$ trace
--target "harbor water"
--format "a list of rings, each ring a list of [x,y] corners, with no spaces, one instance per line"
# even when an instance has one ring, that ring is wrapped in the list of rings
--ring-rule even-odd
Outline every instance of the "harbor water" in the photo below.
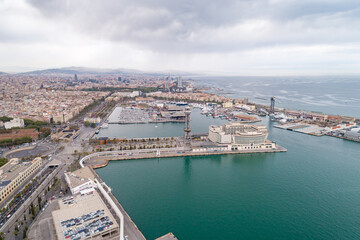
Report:
[[[358,204],[360,197],[360,144],[327,136],[317,137],[273,128],[266,118],[263,122],[270,130],[269,138],[288,149],[286,153],[223,155],[200,157],[186,157],[117,161],[110,162],[107,167],[96,170],[99,175],[113,190],[114,194],[143,233],[147,239],[153,239],[172,231],[181,240],[204,239],[360,239],[360,208]],[[178,135],[181,131],[170,124],[162,130],[162,124],[157,129],[171,135]],[[210,117],[207,121],[214,121]]]
[[[100,133],[93,136],[97,138],[101,137],[118,138],[138,138],[159,137],[163,137],[184,136],[184,123],[178,123],[159,123],[137,124],[109,124],[109,128],[100,129]],[[192,109],[191,120],[192,118],[192,133],[204,133],[208,132],[209,125],[220,125],[225,123],[228,121],[217,118],[207,117],[205,115],[201,115],[201,110],[197,108]],[[119,111],[116,108],[115,113]]]

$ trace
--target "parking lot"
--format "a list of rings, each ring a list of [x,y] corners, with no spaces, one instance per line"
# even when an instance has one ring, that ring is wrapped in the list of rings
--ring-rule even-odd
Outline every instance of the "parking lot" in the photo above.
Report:
[[[59,239],[68,239],[77,240],[89,237],[103,236],[113,234],[118,232],[118,225],[114,218],[107,207],[101,199],[98,193],[96,191],[85,194],[68,197],[58,200],[59,204],[59,210],[53,212],[53,217],[55,225],[58,240]]]

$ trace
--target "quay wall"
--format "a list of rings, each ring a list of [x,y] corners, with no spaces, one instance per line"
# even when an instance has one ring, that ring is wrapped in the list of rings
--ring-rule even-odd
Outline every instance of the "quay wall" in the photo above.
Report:
[[[126,221],[130,224],[132,229],[134,229],[135,232],[132,233],[136,235],[134,236],[136,239],[137,240],[144,240],[146,239],[142,233],[134,222],[128,214],[120,203],[112,193],[113,192],[109,191],[107,193],[110,197],[111,199],[120,210],[123,215],[125,215]],[[100,184],[104,182],[103,181],[97,173],[91,168],[90,168],[96,179],[100,180]],[[120,221],[119,224],[120,226]]]
[[[240,154],[263,153],[271,153],[286,152],[287,149],[278,145],[277,145],[276,149],[258,149],[250,150],[228,151],[213,151],[203,152],[183,151],[179,150],[178,152],[161,152],[158,155],[157,149],[150,151],[137,154],[133,154],[127,150],[127,154],[124,154],[125,151],[121,151],[101,152],[89,155],[80,160],[80,164],[89,166],[94,169],[99,168],[105,167],[111,161],[127,160],[140,159],[163,158],[172,157],[197,156],[225,155],[230,154]],[[98,155],[102,153],[106,154],[101,156]],[[166,150],[165,148],[160,150]]]

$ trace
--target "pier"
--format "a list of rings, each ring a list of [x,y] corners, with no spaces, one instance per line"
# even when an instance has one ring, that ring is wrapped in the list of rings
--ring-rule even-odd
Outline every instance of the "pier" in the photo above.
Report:
[[[107,166],[109,161],[122,160],[142,159],[157,158],[177,157],[190,156],[206,156],[213,155],[236,154],[240,154],[263,153],[272,153],[285,152],[288,150],[281,146],[277,145],[275,149],[258,149],[246,150],[228,151],[222,150],[224,151],[213,150],[200,152],[194,151],[190,149],[186,149],[182,147],[178,148],[147,149],[145,150],[134,150],[112,151],[107,151],[94,153],[86,156],[80,160],[80,167],[89,166],[95,169]]]

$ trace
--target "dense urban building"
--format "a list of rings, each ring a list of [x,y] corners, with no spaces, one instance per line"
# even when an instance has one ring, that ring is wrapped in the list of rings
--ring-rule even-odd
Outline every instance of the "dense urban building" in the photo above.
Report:
[[[42,164],[42,158],[38,157],[29,162],[22,162],[16,158],[12,159],[6,164],[0,168],[0,203],[4,202],[9,196],[17,190],[23,183],[28,181],[33,174],[37,172],[40,168]]]

